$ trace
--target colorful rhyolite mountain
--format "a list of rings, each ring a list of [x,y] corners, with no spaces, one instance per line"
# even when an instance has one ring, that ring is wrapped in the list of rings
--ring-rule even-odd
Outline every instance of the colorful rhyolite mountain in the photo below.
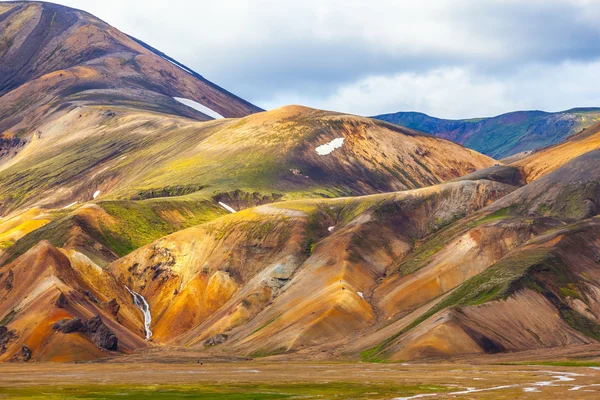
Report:
[[[444,358],[541,349],[545,355],[570,346],[594,346],[600,337],[600,125],[595,125],[557,145],[501,162],[444,139],[372,119],[294,106],[264,112],[207,81],[164,55],[81,11],[40,2],[0,2],[1,64],[0,88],[0,361],[77,361],[143,353],[146,360],[168,359],[173,354],[311,359],[398,360]],[[203,106],[227,118],[213,120],[199,111]]]

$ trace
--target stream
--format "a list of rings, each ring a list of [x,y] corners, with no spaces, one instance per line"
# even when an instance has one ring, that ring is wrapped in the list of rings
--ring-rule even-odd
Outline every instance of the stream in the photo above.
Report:
[[[523,392],[541,392],[540,388],[550,386],[555,386],[560,383],[574,381],[579,376],[583,376],[582,374],[565,372],[545,371],[537,371],[540,373],[549,375],[552,380],[535,382],[528,384],[518,384],[506,385],[483,388],[467,388],[464,390],[445,393],[432,393],[422,394],[406,397],[397,397],[392,400],[410,400],[430,397],[462,395],[467,394],[480,392],[493,391],[519,387],[523,387]],[[568,390],[577,390],[596,385],[585,385],[581,386],[574,386]]]
[[[144,326],[145,330],[146,340],[150,340],[152,335],[150,328],[151,320],[151,314],[149,306],[146,300],[143,296],[136,292],[132,291],[129,287],[125,286],[126,288],[132,296],[134,303],[138,309],[142,312],[144,319]]]

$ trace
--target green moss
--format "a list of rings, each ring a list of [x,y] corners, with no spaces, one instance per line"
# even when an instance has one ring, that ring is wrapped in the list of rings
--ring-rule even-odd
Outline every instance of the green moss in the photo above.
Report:
[[[12,309],[4,316],[0,322],[0,326],[5,326],[11,323],[14,319],[18,312],[14,309]]]
[[[396,268],[395,271],[399,271],[404,276],[409,275],[424,267],[433,255],[440,251],[452,240],[463,232],[467,230],[468,227],[461,223],[453,224],[449,222],[443,225],[436,231],[422,241],[417,241],[413,250]]]
[[[134,250],[170,233],[206,222],[225,214],[223,210],[210,200],[198,199],[174,198],[172,199],[158,199],[142,201],[107,201],[96,203],[113,218],[108,221],[102,219],[98,221],[99,228],[89,225],[85,218],[63,211],[50,214],[50,218],[57,218],[46,225],[24,236],[7,249],[7,263],[12,261],[33,247],[42,240],[48,240],[54,247],[62,247],[70,238],[74,227],[78,227],[84,233],[119,256],[123,256]],[[81,248],[88,256],[93,258],[92,254],[87,253]],[[101,264],[102,260],[92,260]],[[88,243],[93,247],[94,243]]]
[[[525,365],[540,365],[546,366],[569,367],[600,367],[600,362],[596,362],[577,360],[567,360],[565,361],[534,361],[530,362],[518,363],[512,364]]]
[[[50,24],[49,25],[49,29],[51,29],[53,27],[56,15],[58,14],[55,12],[52,17],[51,20]]]
[[[582,333],[587,336],[596,340],[600,340],[600,325],[599,325],[575,311],[567,307],[564,306],[559,309],[561,317],[574,329]]]
[[[569,297],[575,299],[576,299],[580,298],[579,293],[578,295],[577,289],[574,283],[568,283],[570,284],[566,287],[562,287],[561,286],[560,291],[563,297]]]
[[[74,216],[66,216],[68,217],[59,218],[49,223],[38,229],[31,232],[15,242],[14,245],[6,250],[6,260],[5,265],[13,261],[18,257],[26,252],[37,244],[42,240],[47,240],[54,246],[62,246],[68,238],[70,228],[73,226]]]
[[[410,324],[378,345],[361,353],[364,361],[374,361],[385,359],[385,353],[386,347],[394,342],[397,338],[413,329],[438,312],[449,307],[471,306],[485,303],[491,301],[506,298],[523,286],[521,281],[529,270],[536,266],[561,263],[556,257],[551,254],[549,249],[531,249],[514,254],[503,259],[482,273],[466,281],[450,295],[416,319]]]
[[[168,197],[175,197],[187,195],[192,193],[197,192],[207,187],[203,185],[197,185],[191,184],[193,185],[167,186],[167,187],[148,189],[140,190],[137,195],[133,197],[133,200],[142,200],[155,198]]]
[[[80,399],[101,399],[105,400],[126,398],[133,399],[161,400],[166,399],[203,399],[244,400],[267,399],[330,399],[334,398],[342,400],[359,399],[387,399],[399,396],[410,396],[419,394],[438,393],[457,389],[436,385],[405,385],[393,383],[386,383],[366,382],[362,383],[348,382],[291,382],[285,383],[199,384],[195,385],[117,385],[113,384],[93,385],[45,385],[18,387],[6,387],[0,388],[0,397],[18,400],[27,399],[71,400]]]
[[[477,226],[482,225],[489,222],[501,220],[510,217],[510,213],[511,211],[510,207],[506,207],[508,208],[503,208],[485,216],[484,217],[473,222],[472,226]]]
[[[101,237],[96,237],[96,239],[107,242],[109,248],[121,256],[125,255],[132,251],[157,239],[179,230],[202,223],[222,215],[223,211],[218,208],[211,201],[199,201],[169,200],[163,199],[151,201],[109,201],[97,203],[118,222],[116,223],[101,223]],[[176,213],[182,219],[169,220],[169,213]]]
[[[262,325],[251,332],[249,336],[251,336],[258,332],[262,330],[273,323],[279,317],[274,317]]]

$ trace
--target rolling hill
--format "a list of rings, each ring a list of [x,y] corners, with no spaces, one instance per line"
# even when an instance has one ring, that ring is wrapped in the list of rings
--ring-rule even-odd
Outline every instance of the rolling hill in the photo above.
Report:
[[[479,118],[460,120],[451,120],[435,118],[422,113],[410,112],[402,112],[379,115],[374,118],[448,139],[498,159],[560,143],[567,138],[600,121],[600,108],[577,108],[561,112],[551,113],[539,111],[517,111],[489,118]]]

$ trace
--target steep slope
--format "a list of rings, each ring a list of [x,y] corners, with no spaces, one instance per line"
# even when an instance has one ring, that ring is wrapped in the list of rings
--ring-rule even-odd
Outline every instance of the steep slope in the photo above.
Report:
[[[573,136],[563,143],[557,145],[542,149],[527,156],[519,159],[510,164],[522,170],[525,179],[529,182],[533,181],[545,175],[554,171],[570,161],[590,151],[600,148],[600,122]]]
[[[594,218],[583,223],[555,230],[532,240],[525,246],[507,256],[482,274],[468,281],[430,310],[417,322],[424,321],[414,329],[402,332],[378,348],[379,355],[396,359],[448,356],[469,353],[490,353],[593,343],[600,339],[600,285],[598,270],[599,238],[598,219]]]
[[[189,200],[185,198],[154,199],[135,201],[110,201],[58,210],[46,211],[36,208],[16,215],[0,225],[0,238],[5,238],[4,245],[0,250],[0,266],[25,253],[41,240],[47,240],[54,246],[80,252],[102,267],[133,250],[167,234],[208,221],[228,212],[212,201]]]
[[[496,211],[505,210],[507,214],[530,216],[549,216],[568,221],[575,221],[592,217],[600,213],[600,148],[586,153],[568,162],[552,172],[537,179],[493,205],[489,210]]]
[[[2,269],[0,292],[0,311],[1,321],[7,340],[0,351],[0,360],[19,359],[45,361],[67,361],[95,359],[108,356],[110,351],[128,351],[147,346],[137,333],[141,329],[136,310],[126,289],[109,274],[98,267],[86,257],[76,251],[58,250],[43,240],[27,253]],[[91,321],[96,316],[100,316],[84,330],[81,326],[71,325],[69,329],[58,329],[68,321]]]
[[[594,124],[600,120],[600,109],[594,108],[581,108],[553,113],[548,113],[540,111],[523,111],[513,112],[490,118],[481,118],[461,120],[452,120],[440,119],[416,112],[401,112],[390,114],[385,114],[374,117],[378,119],[448,139],[498,159],[522,152],[533,150],[562,142],[570,136]]]
[[[73,104],[90,104],[119,105],[206,120],[211,118],[173,99],[184,98],[197,102],[226,117],[241,117],[261,110],[208,81],[187,68],[85,12],[49,3],[39,2],[3,2],[0,12],[0,163],[13,156],[29,142],[45,133],[39,126],[39,121],[49,114],[65,108],[73,108]]]

